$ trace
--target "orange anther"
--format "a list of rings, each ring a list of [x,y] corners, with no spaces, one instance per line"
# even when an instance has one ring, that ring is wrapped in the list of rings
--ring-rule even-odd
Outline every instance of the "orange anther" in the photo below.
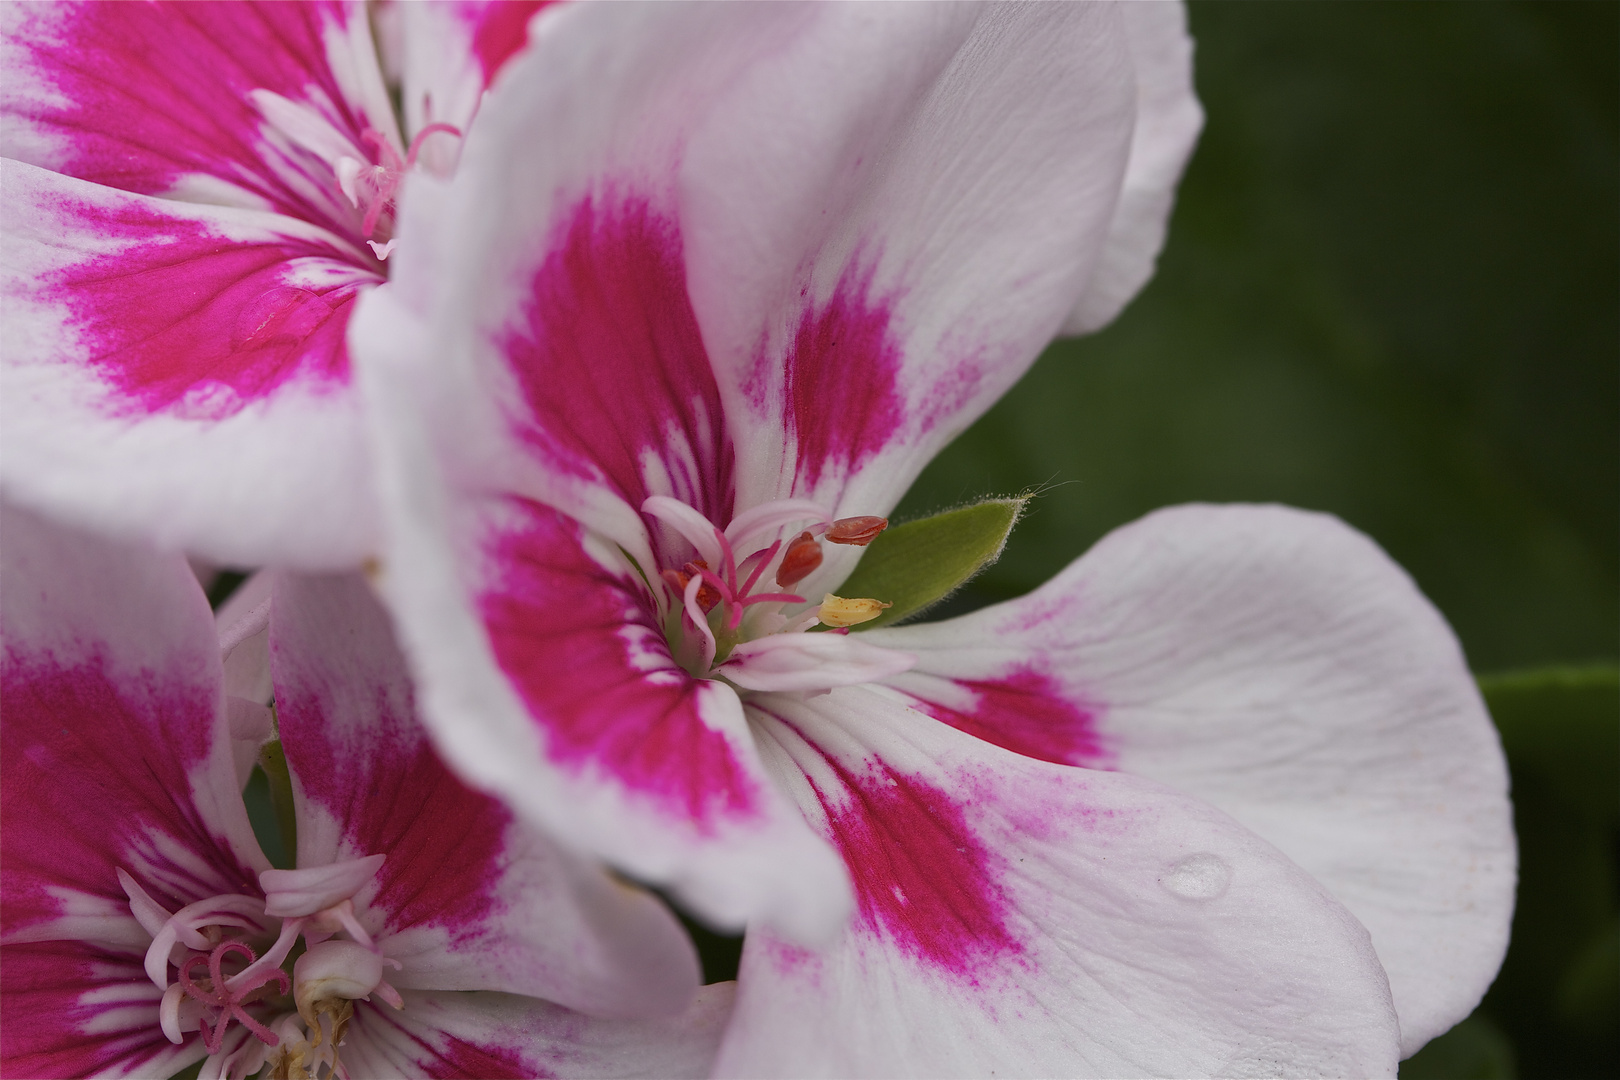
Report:
[[[866,547],[881,532],[889,526],[887,518],[875,516],[856,516],[835,520],[826,532],[825,537],[830,543]]]
[[[807,530],[794,539],[788,546],[779,567],[776,577],[777,584],[782,587],[789,587],[804,579],[820,565],[823,557],[820,545]]]

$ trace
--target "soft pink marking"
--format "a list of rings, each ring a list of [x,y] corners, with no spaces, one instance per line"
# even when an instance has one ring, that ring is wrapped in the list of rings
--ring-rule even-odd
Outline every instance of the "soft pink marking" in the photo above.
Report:
[[[325,808],[342,826],[344,835],[360,853],[387,856],[377,875],[378,892],[371,904],[385,912],[389,932],[416,926],[444,926],[458,943],[476,939],[504,902],[496,897],[512,815],[498,800],[470,789],[449,773],[429,744],[416,716],[403,663],[382,670],[366,666],[377,658],[358,653],[337,659],[303,654],[295,679],[284,678],[278,666],[278,715],[285,751],[307,797]],[[338,714],[343,707],[328,691],[346,681],[358,686],[365,718]]]
[[[1096,730],[1097,709],[1070,701],[1046,674],[1023,666],[996,680],[953,680],[973,692],[977,699],[971,711],[960,711],[930,700],[917,699],[917,707],[927,714],[973,736],[1024,756],[1055,763],[1093,768],[1110,768],[1115,757],[1102,734]]]
[[[720,398],[685,285],[680,234],[674,224],[658,216],[644,201],[585,198],[567,216],[550,253],[533,277],[531,299],[521,321],[501,343],[530,411],[524,435],[552,466],[589,478],[598,470],[630,505],[639,507],[649,494],[642,480],[641,455],[649,449],[661,457],[674,480],[673,495],[719,525],[731,520],[733,450],[724,432]],[[671,429],[690,447],[697,467],[689,470],[685,454],[667,452]]]
[[[322,39],[324,29],[349,17],[340,3],[283,3],[39,4],[12,43],[29,51],[32,67],[24,77],[38,81],[39,92],[30,96],[30,123],[40,125],[66,148],[65,159],[35,162],[75,177],[141,194],[164,194],[185,174],[199,173],[223,178],[266,200],[276,210],[351,235],[359,219],[338,196],[330,168],[307,154],[287,162],[268,149],[258,136],[264,119],[246,95],[253,89],[267,89],[295,101],[312,103],[358,147],[361,130],[387,122],[348,103],[329,68]],[[313,202],[288,180],[298,173],[335,198]]]
[[[1022,953],[1023,947],[1006,928],[1007,899],[993,879],[992,859],[965,820],[962,807],[944,792],[875,762],[859,777],[830,758],[826,759],[849,795],[842,806],[831,793],[816,792],[828,811],[832,839],[839,849],[855,883],[862,924],[873,933],[886,933],[902,951],[953,976],[977,984],[979,974],[989,963]]]
[[[547,5],[548,0],[493,0],[478,13],[472,48],[481,65],[485,86],[489,85],[503,66],[527,41],[527,24],[534,13]]]
[[[0,1042],[0,1074],[9,1077],[105,1076],[116,1072],[137,1075],[165,1075],[175,1067],[140,1070],[140,1065],[166,1053],[181,1051],[167,1041],[157,1023],[159,993],[146,977],[138,959],[78,941],[6,945],[0,969],[0,1011],[6,1036]],[[115,994],[133,988],[150,992],[150,1013],[133,1010],[128,1029],[88,1033],[117,1004],[84,1005],[83,996],[94,993]],[[6,821],[6,839],[9,844],[11,820]]]
[[[533,721],[544,730],[550,758],[579,772],[598,767],[630,790],[709,830],[722,818],[732,819],[757,813],[759,792],[726,738],[710,727],[699,713],[698,694],[703,684],[676,668],[643,591],[600,568],[580,549],[580,527],[565,516],[533,502],[513,502],[524,523],[499,538],[488,555],[496,570],[479,603],[498,663],[524,702]],[[649,673],[633,661],[626,633],[638,634],[642,647],[668,664]]]
[[[380,280],[329,246],[292,239],[245,244],[213,235],[203,223],[169,216],[130,201],[108,207],[77,203],[60,208],[77,226],[133,241],[116,253],[90,258],[54,274],[48,293],[66,307],[86,360],[122,395],[114,414],[170,412],[213,420],[232,415],[295,378],[315,388],[346,386],[350,372],[344,336],[352,304],[368,281]],[[333,263],[335,284],[313,287],[288,283],[289,268],[318,262]]]
[[[805,489],[813,488],[823,471],[839,462],[853,468],[880,451],[897,433],[906,417],[897,385],[901,364],[900,348],[891,335],[892,310],[888,303],[871,298],[871,276],[846,273],[830,301],[818,310],[805,310],[785,365],[785,420],[797,438],[798,480]]]
[[[227,893],[259,895],[255,872],[239,863],[222,838],[213,834],[192,800],[190,770],[201,766],[214,744],[214,701],[207,683],[149,671],[110,677],[105,660],[93,657],[65,667],[49,657],[26,657],[10,652],[0,670],[0,775],[0,820],[3,824],[4,862],[0,870],[0,924],[6,933],[54,917],[61,906],[46,890],[54,885],[109,899],[123,909],[129,904],[116,875],[117,867],[131,865],[130,851],[147,846],[150,833],[164,834],[193,855],[199,870],[170,866],[178,892],[148,885],[154,899],[172,910],[206,897]]]
[[[436,1053],[418,1040],[428,1055],[417,1060],[426,1075],[437,1080],[527,1080],[546,1080],[558,1074],[540,1070],[511,1050],[501,1047],[485,1047],[445,1034]]]

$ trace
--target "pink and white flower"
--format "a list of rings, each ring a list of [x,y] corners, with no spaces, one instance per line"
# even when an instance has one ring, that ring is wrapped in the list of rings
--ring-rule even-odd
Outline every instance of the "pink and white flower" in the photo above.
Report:
[[[1105,322],[1148,276],[1178,173],[1200,124],[1179,7],[1074,5],[583,7],[543,15],[468,139],[456,179],[415,185],[403,204],[394,286],[360,305],[357,360],[374,421],[388,537],[380,575],[419,677],[426,721],[457,770],[567,841],[672,890],[714,921],[748,928],[736,1009],[718,1064],[722,1074],[1393,1075],[1397,1059],[1468,1013],[1490,980],[1506,942],[1514,859],[1501,754],[1452,635],[1406,577],[1371,544],[1332,519],[1269,508],[1182,508],[1122,530],[1033,597],[935,627],[814,634],[814,623],[857,623],[834,598],[861,549],[825,541],[889,511],[928,459],[1015,380],[1054,333]]]
[[[414,174],[453,171],[459,142],[497,69],[520,47],[533,3],[400,4],[384,13],[392,71],[382,70],[367,4],[339,0],[307,3],[7,4],[0,11],[0,200],[7,227],[0,279],[6,338],[1,372],[0,479],[8,499],[116,535],[139,536],[240,566],[276,562],[335,568],[356,564],[375,544],[375,504],[345,336],[354,302],[386,279],[396,196]],[[404,116],[395,118],[389,83],[400,88]]]
[[[384,615],[357,577],[279,579],[269,628],[280,735],[294,781],[298,869],[272,870],[252,835],[241,795],[223,673],[210,612],[183,559],[88,539],[8,508],[3,517],[3,836],[0,1019],[6,1029],[0,1069],[14,1076],[166,1076],[204,1057],[204,1077],[246,1077],[268,1064],[277,1076],[705,1075],[729,1006],[729,985],[699,993],[696,960],[681,928],[658,901],[561,852],[490,797],[471,792],[440,765],[414,719],[410,691]]]

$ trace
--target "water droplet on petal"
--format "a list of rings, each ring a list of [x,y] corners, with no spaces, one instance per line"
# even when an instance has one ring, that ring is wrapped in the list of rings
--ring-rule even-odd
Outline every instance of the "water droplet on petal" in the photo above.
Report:
[[[1166,890],[1185,899],[1204,901],[1217,899],[1226,892],[1232,877],[1231,867],[1222,858],[1210,853],[1198,853],[1186,857],[1175,864],[1159,881]]]
[[[308,290],[287,286],[276,286],[266,291],[240,311],[232,336],[232,349],[243,351],[274,345],[295,344],[303,340],[331,316],[333,309],[321,296]]]

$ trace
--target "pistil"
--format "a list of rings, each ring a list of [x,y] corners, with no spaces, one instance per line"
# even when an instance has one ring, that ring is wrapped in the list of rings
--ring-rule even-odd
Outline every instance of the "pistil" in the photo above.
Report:
[[[694,677],[711,678],[739,644],[762,636],[807,631],[817,624],[845,628],[876,618],[889,604],[877,600],[828,597],[829,602],[791,619],[781,614],[782,606],[807,603],[806,598],[788,590],[814,573],[823,563],[822,541],[851,546],[866,546],[889,524],[884,517],[864,516],[832,520],[821,506],[801,500],[781,500],[746,510],[722,530],[687,505],[660,495],[644,501],[643,511],[665,523],[689,541],[699,554],[677,569],[663,569],[658,577],[670,590],[660,601],[660,610],[670,613],[665,624],[673,655]],[[787,542],[780,533],[791,524],[801,526]],[[774,591],[760,588],[763,581],[774,582]]]

